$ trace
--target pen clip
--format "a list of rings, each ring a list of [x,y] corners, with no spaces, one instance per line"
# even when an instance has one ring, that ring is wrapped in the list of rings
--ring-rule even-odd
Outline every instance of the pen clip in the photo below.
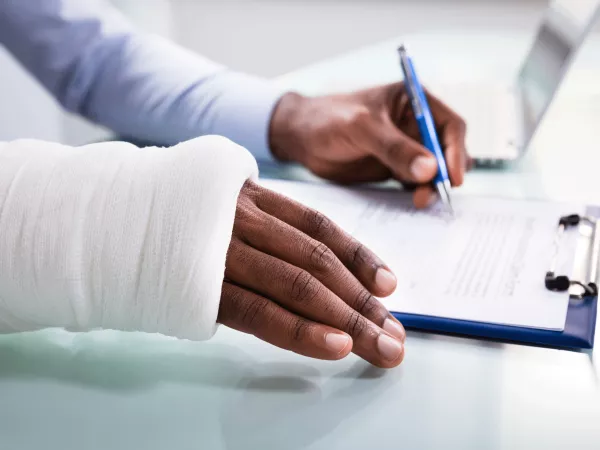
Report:
[[[405,46],[401,45],[398,50],[400,56],[401,66],[405,79],[405,88],[408,94],[413,107],[413,111],[416,117],[419,117],[423,115],[423,109],[419,97],[411,59],[407,54]]]

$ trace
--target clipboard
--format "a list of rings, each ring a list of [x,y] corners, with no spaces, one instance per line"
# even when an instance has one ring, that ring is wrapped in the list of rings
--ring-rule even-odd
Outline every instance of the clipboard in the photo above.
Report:
[[[591,254],[600,252],[600,206],[584,206],[577,211],[584,213],[575,221],[574,215],[563,216],[546,216],[553,222],[556,229],[554,243],[552,231],[548,235],[548,245],[550,249],[554,245],[556,251],[561,250],[567,254],[574,251],[573,284],[567,276],[567,287],[570,297],[566,311],[565,323],[562,331],[515,325],[504,325],[481,320],[448,318],[431,314],[426,315],[418,312],[409,313],[396,309],[390,308],[390,312],[409,330],[455,335],[467,337],[574,350],[593,349],[597,309],[597,293],[582,295],[581,287],[592,283],[596,286],[598,275],[592,280],[590,263],[597,262],[595,271],[600,271],[600,261]],[[548,266],[540,265],[538,279],[533,280],[542,289],[560,290],[564,289],[565,277],[561,274],[548,275],[555,270],[551,252],[547,252]],[[587,230],[586,241],[570,247],[560,248],[562,233],[581,231]],[[305,201],[310,195],[290,195],[290,191],[280,186],[266,186],[281,193],[318,209],[317,205]],[[300,181],[292,174],[283,177],[279,173],[274,180],[300,183],[308,186],[321,184],[320,182]],[[546,283],[554,279],[560,285],[547,287]],[[389,189],[374,188],[378,192],[385,192]],[[327,209],[320,210],[327,215]],[[394,194],[396,190],[388,190]],[[595,245],[592,241],[596,237]]]
[[[597,311],[600,255],[600,207],[593,206],[586,209],[585,215],[575,214],[559,218],[555,242],[548,245],[555,245],[555,255],[546,274],[540,274],[540,287],[556,291],[569,291],[570,296],[564,330],[558,331],[501,325],[397,312],[392,311],[393,315],[402,322],[406,329],[503,341],[574,350],[592,349],[594,345]],[[585,249],[575,261],[574,274],[573,278],[555,272],[556,263],[560,249],[561,239],[564,233],[576,230],[581,232],[582,227],[588,227],[588,236],[584,245]],[[567,251],[574,251],[577,249],[567,249]]]

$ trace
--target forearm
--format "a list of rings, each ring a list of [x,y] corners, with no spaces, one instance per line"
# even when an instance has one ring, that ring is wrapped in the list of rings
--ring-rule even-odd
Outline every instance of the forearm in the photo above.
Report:
[[[155,148],[140,149],[125,143],[105,143],[76,148],[36,141],[18,141],[0,145],[0,332],[28,331],[50,327],[64,327],[73,330],[100,328],[158,333],[188,339],[207,339],[215,330],[227,249],[230,241],[238,194],[246,180],[257,176],[256,164],[250,154],[242,148],[221,137],[202,137],[167,149]]]
[[[250,150],[259,158],[270,158],[268,131],[272,111],[281,93],[265,80],[234,72],[165,40],[136,30],[112,8],[102,1],[66,0],[51,2],[44,0],[0,0],[0,40],[44,85],[64,107],[110,128],[121,135],[168,146],[200,135],[216,134],[225,136]]]
[[[88,87],[86,95],[74,95],[74,102],[65,102],[66,107],[110,128],[119,134],[163,145],[170,145],[202,135],[219,135],[224,136],[247,148],[260,159],[269,158],[268,128],[272,112],[280,94],[267,81],[223,68],[158,37],[131,33],[123,36],[119,44],[104,43],[108,48],[104,64],[98,66],[93,81]]]

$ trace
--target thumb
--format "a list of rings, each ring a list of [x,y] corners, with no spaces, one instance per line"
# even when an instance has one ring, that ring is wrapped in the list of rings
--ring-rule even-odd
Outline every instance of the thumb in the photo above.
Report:
[[[392,172],[395,178],[403,182],[419,184],[430,182],[435,176],[438,170],[437,163],[434,156],[426,148],[397,129],[393,125],[386,128],[381,135],[383,138],[378,148],[373,149],[373,155]]]

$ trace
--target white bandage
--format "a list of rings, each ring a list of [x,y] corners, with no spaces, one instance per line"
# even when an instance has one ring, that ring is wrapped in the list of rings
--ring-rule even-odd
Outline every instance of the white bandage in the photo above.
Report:
[[[139,148],[123,143],[100,143],[77,148],[31,140],[0,144],[0,333],[55,327],[82,330],[101,328],[131,331],[155,332],[184,339],[200,340],[211,337],[215,330],[227,249],[230,242],[238,194],[247,179],[256,179],[258,171],[254,158],[243,148],[222,137],[206,136],[168,148]]]

